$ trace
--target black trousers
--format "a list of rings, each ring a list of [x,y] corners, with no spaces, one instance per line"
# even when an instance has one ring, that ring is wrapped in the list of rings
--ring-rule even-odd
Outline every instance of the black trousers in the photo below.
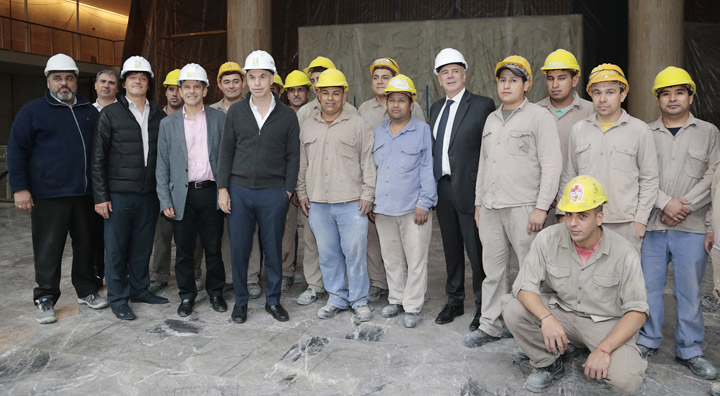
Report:
[[[221,251],[221,243],[224,225],[224,215],[217,207],[217,189],[215,185],[200,189],[189,186],[182,220],[172,222],[176,249],[175,273],[181,299],[188,299],[195,300],[197,293],[195,282],[195,260],[196,238],[198,233],[205,253],[206,269],[206,283],[205,287],[209,296],[218,296],[222,295],[225,279],[225,271]]]
[[[481,308],[482,283],[485,277],[482,265],[482,248],[475,223],[473,214],[460,213],[456,208],[451,180],[447,177],[442,177],[438,183],[438,203],[436,207],[437,216],[440,227],[446,263],[447,276],[446,289],[449,304],[459,306],[463,305],[465,293],[465,251],[469,259],[472,270],[472,283],[473,291],[476,297],[475,301],[476,311]]]
[[[60,296],[61,262],[68,232],[71,236],[73,253],[71,279],[78,297],[83,297],[96,292],[98,288],[95,275],[95,232],[98,216],[94,211],[94,205],[92,196],[80,196],[78,197],[64,197],[34,200],[34,207],[31,213],[32,236],[36,282],[37,286],[33,292],[33,300],[37,300],[42,297],[50,297],[55,303]]]

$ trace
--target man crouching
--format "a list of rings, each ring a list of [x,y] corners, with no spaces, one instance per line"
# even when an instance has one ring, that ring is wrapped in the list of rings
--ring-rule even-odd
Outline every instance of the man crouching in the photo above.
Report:
[[[542,392],[551,386],[553,380],[565,375],[562,356],[570,343],[588,348],[591,352],[583,365],[585,377],[609,384],[616,392],[627,394],[635,392],[642,383],[647,363],[640,355],[636,342],[639,330],[644,323],[649,312],[640,261],[635,248],[622,236],[602,227],[604,215],[602,206],[607,200],[604,190],[597,180],[589,176],[576,176],[566,186],[558,208],[567,213],[566,222],[548,228],[537,235],[521,268],[512,290],[514,298],[505,306],[503,314],[506,324],[535,369],[526,381],[525,388],[533,392]]]

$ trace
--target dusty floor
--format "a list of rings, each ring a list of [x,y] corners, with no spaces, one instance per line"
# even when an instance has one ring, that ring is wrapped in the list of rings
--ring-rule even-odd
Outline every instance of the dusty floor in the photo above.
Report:
[[[295,285],[281,298],[290,315],[290,322],[279,323],[263,311],[264,297],[250,302],[247,323],[240,325],[230,322],[230,312],[219,314],[211,310],[205,292],[199,294],[195,313],[186,318],[177,317],[177,288],[173,283],[159,294],[171,299],[171,304],[156,306],[133,304],[138,319],[130,322],[116,320],[109,309],[98,311],[78,306],[69,278],[70,249],[68,244],[63,262],[62,296],[56,306],[59,323],[41,326],[35,322],[32,295],[34,284],[29,216],[7,207],[0,209],[0,289],[4,290],[0,310],[0,395],[54,394],[73,395],[273,395],[278,394],[307,395],[529,395],[522,386],[532,367],[514,358],[515,342],[509,338],[472,350],[461,343],[473,313],[472,300],[466,298],[465,315],[442,327],[433,321],[444,302],[444,264],[437,221],[431,246],[428,298],[419,328],[404,329],[401,318],[384,319],[378,314],[384,303],[374,302],[375,311],[372,321],[356,327],[347,311],[326,322],[315,317],[324,300],[303,308],[294,301],[305,288],[303,284]],[[711,382],[696,379],[689,370],[674,363],[672,332],[674,322],[672,289],[666,289],[666,339],[659,354],[651,358],[646,378],[638,395],[708,395]],[[585,379],[581,372],[582,355],[572,358],[567,366],[567,374],[547,391],[547,395],[606,395],[612,393]],[[705,356],[720,365],[720,307],[709,297],[711,277],[709,265],[703,289],[706,332]],[[467,290],[471,290],[468,267]]]

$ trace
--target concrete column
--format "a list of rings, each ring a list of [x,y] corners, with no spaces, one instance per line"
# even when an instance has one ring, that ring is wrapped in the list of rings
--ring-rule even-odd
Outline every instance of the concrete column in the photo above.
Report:
[[[227,0],[227,53],[228,61],[235,61],[242,67],[247,56],[254,50],[261,49],[271,53],[271,0]]]
[[[630,90],[627,101],[630,114],[647,122],[653,121],[659,117],[659,112],[655,98],[650,94],[656,74],[667,66],[683,67],[684,59],[684,0],[630,0],[628,4],[628,36],[629,68],[626,72],[630,86]]]

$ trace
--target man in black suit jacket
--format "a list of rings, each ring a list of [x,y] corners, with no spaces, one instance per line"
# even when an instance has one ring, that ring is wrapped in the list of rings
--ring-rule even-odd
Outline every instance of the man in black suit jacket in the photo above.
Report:
[[[436,318],[436,324],[451,323],[455,317],[463,314],[465,266],[464,248],[470,260],[473,273],[473,291],[476,297],[476,310],[469,328],[473,332],[479,325],[482,283],[485,277],[481,261],[482,249],[473,217],[474,213],[475,186],[483,127],[487,117],[495,108],[494,102],[489,98],[469,93],[465,88],[467,63],[460,52],[451,48],[445,48],[436,56],[434,70],[447,96],[432,105],[430,122],[434,139],[433,152],[434,162],[433,167],[438,193],[437,215],[441,230],[448,277],[446,284],[448,301]]]

